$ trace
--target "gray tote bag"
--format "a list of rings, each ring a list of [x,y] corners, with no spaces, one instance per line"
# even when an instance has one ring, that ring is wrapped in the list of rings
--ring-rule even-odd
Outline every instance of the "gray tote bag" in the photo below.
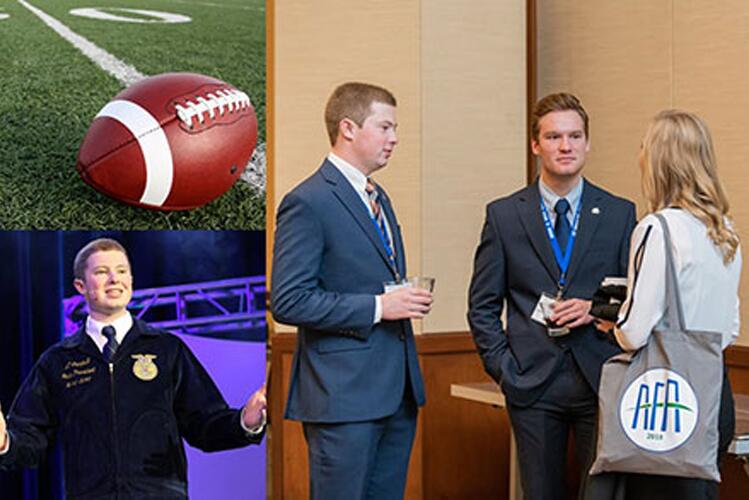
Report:
[[[623,472],[677,476],[721,481],[717,465],[718,425],[723,373],[721,333],[686,330],[671,246],[671,237],[665,217],[655,213],[663,229],[667,265],[666,280],[667,328],[653,331],[644,347],[637,351],[613,356],[603,365],[599,391],[599,411],[597,457],[589,473]]]

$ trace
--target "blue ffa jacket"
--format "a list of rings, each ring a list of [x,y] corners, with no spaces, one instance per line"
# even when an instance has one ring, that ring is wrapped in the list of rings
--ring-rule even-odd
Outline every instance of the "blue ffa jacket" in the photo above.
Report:
[[[209,375],[183,342],[170,333],[150,327],[139,319],[135,321],[116,354],[111,370],[91,338],[82,329],[45,351],[20,389],[8,417],[10,448],[7,454],[0,457],[0,467],[34,467],[43,459],[49,444],[55,437],[61,441],[64,454],[66,497],[71,500],[98,499],[187,498],[186,462],[182,439],[204,451],[231,449],[259,442],[263,437],[246,434],[240,425],[241,411],[229,408]]]

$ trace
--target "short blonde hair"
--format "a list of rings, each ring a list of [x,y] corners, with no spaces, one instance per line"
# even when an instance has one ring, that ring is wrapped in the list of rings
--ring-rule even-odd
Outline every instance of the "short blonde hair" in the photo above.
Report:
[[[108,238],[100,238],[90,242],[79,250],[74,260],[73,271],[74,269],[74,278],[79,279],[84,279],[88,258],[93,254],[100,251],[109,251],[113,250],[122,252],[129,261],[129,258],[125,249],[118,241]]]
[[[640,155],[640,164],[642,171],[642,190],[652,212],[672,206],[677,206],[690,212],[706,225],[709,238],[720,249],[725,263],[732,261],[739,245],[739,236],[732,227],[727,197],[718,176],[713,144],[709,130],[705,122],[694,113],[676,110],[667,110],[659,113],[651,122],[645,134]]]

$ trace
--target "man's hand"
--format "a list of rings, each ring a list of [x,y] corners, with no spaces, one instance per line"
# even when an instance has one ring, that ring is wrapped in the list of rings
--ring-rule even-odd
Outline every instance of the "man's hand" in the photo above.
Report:
[[[591,306],[591,301],[579,299],[567,299],[553,304],[553,313],[550,319],[555,325],[561,326],[565,326],[569,328],[574,328],[591,323],[595,319],[589,313]]]
[[[420,288],[412,287],[403,287],[381,295],[382,311],[382,320],[416,319],[422,318],[430,312],[433,299],[431,292]]]
[[[250,398],[245,405],[242,413],[243,423],[246,429],[255,429],[263,423],[267,405],[266,398],[266,384],[263,384]]]
[[[8,438],[7,431],[6,422],[3,414],[1,404],[0,406],[0,452],[2,452],[6,449],[7,445]]]

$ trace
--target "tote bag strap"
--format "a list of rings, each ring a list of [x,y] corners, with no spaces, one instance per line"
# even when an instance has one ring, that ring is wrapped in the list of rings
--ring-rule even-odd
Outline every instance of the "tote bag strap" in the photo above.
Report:
[[[659,213],[652,214],[657,218],[661,225],[664,236],[664,248],[666,260],[666,294],[667,316],[669,328],[684,331],[686,330],[682,303],[679,290],[674,260],[672,253],[671,236],[667,222],[664,216]]]

